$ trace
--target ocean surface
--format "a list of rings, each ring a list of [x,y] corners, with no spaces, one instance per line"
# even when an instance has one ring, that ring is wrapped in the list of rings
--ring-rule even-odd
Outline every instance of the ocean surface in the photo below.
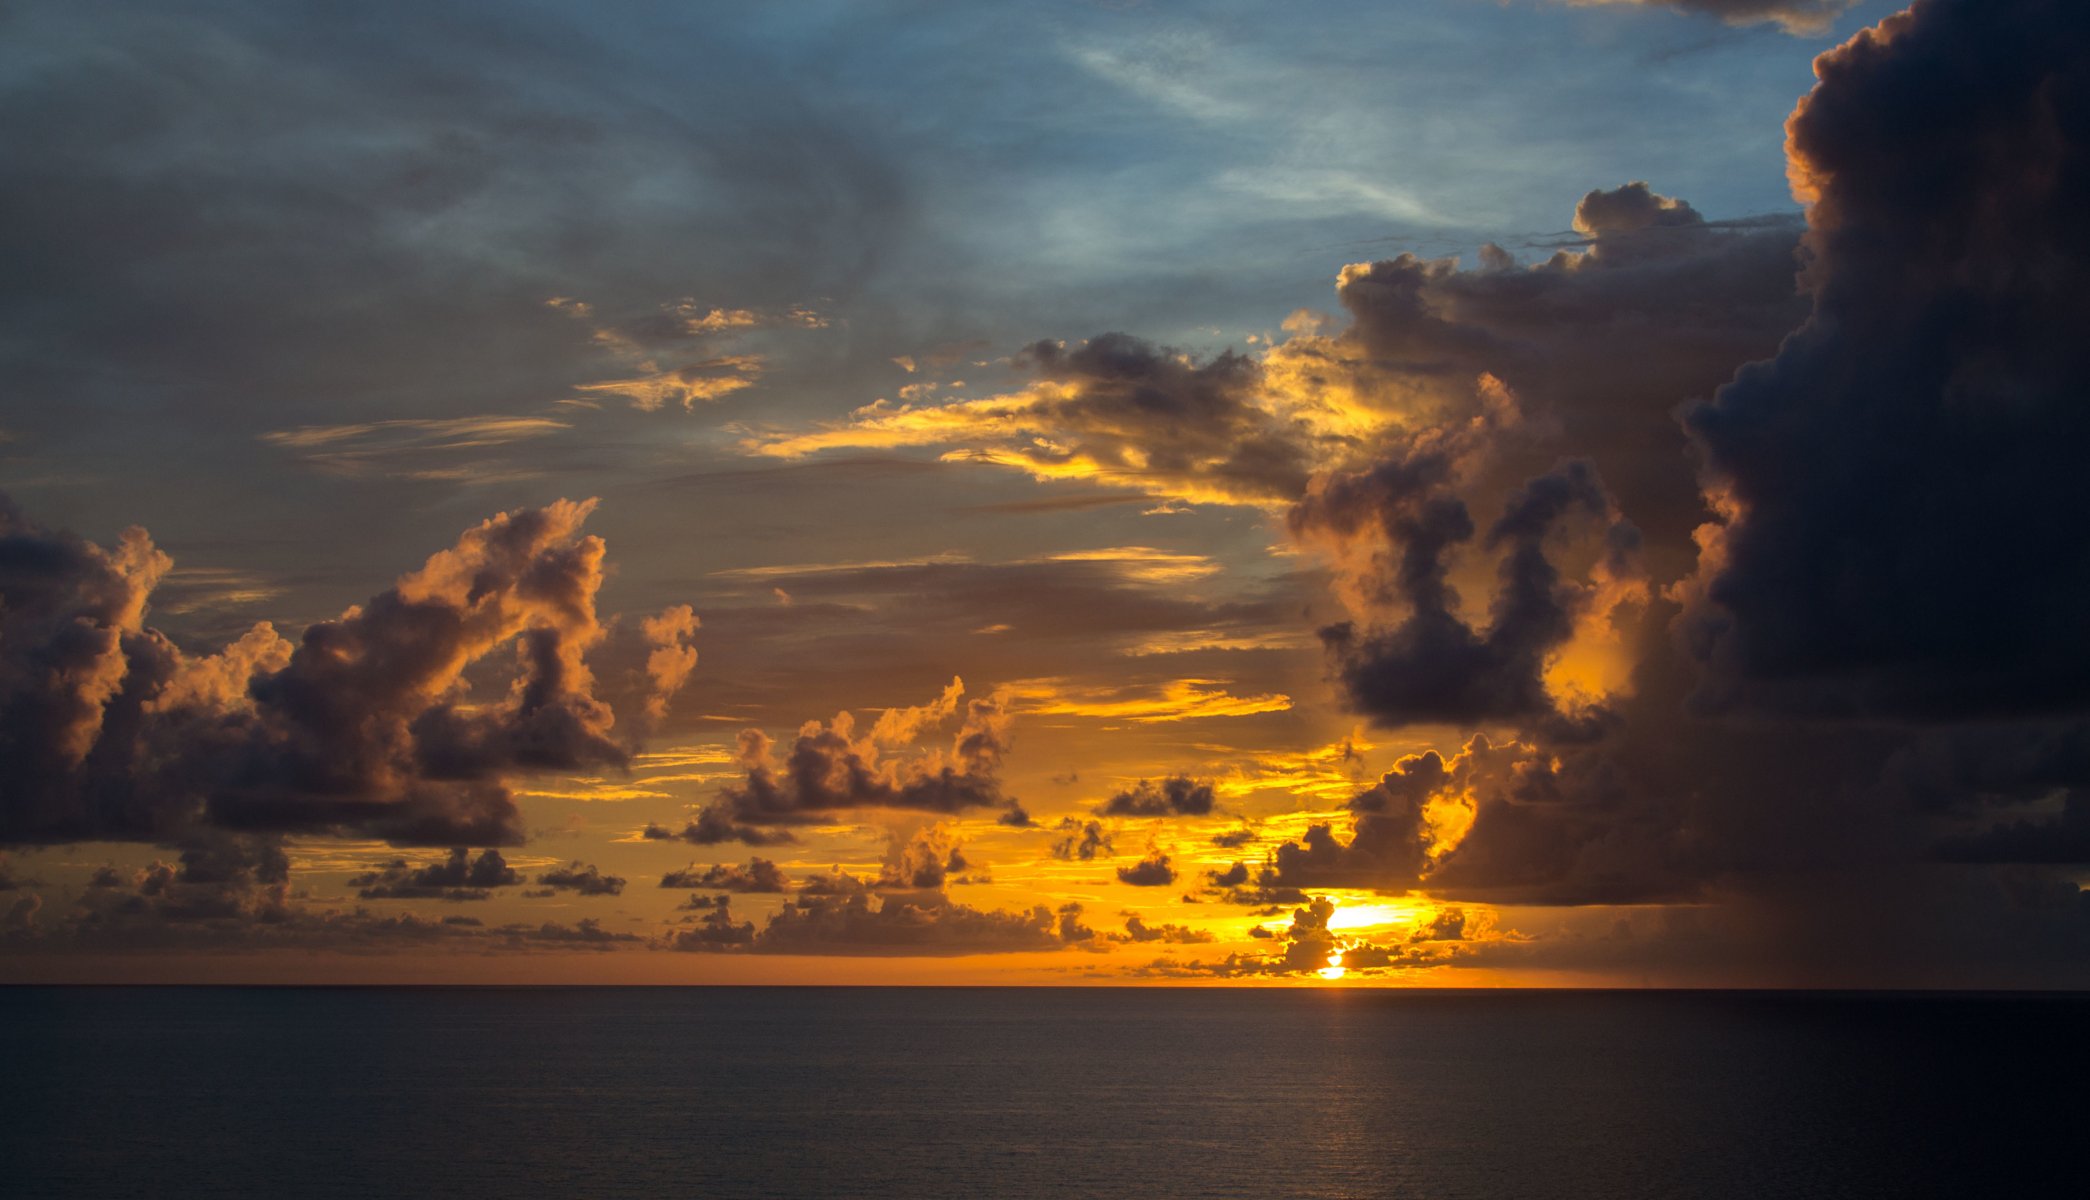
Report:
[[[2001,1197],[2090,1195],[2090,997],[1687,993],[971,989],[316,989],[0,988],[0,1194],[21,1198],[126,1197],[1117,1197]]]

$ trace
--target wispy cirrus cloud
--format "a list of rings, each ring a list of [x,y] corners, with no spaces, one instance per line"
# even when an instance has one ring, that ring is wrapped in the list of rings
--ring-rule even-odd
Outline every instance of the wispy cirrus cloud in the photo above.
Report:
[[[259,440],[295,455],[301,461],[327,473],[349,477],[383,476],[428,481],[488,482],[529,476],[538,470],[520,450],[518,445],[569,431],[571,422],[543,417],[485,415],[453,418],[404,418],[335,425],[310,425],[264,433]]]

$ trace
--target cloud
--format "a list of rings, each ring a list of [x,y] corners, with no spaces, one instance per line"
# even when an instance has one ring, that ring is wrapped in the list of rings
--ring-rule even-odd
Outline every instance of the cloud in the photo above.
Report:
[[[698,660],[697,650],[689,643],[700,623],[690,605],[676,605],[642,621],[642,630],[650,649],[646,662],[646,672],[652,686],[645,702],[646,713],[656,723],[666,719],[669,703],[685,684],[693,672]]]
[[[1215,935],[1209,931],[1195,929],[1175,924],[1148,925],[1143,918],[1136,914],[1125,914],[1125,932],[1121,935],[1112,935],[1114,939],[1136,943],[1159,942],[1171,944],[1199,944],[1210,943],[1216,940]]]
[[[1207,816],[1213,811],[1215,793],[1211,783],[1178,775],[1163,778],[1158,785],[1149,780],[1140,780],[1133,788],[1114,794],[1095,811],[1102,816],[1142,817]]]
[[[1534,718],[1566,707],[1548,686],[1547,669],[1575,634],[1580,620],[1593,612],[1608,621],[1609,609],[1641,595],[1637,589],[1606,589],[1605,581],[1637,579],[1638,530],[1623,520],[1588,462],[1572,461],[1528,481],[1509,498],[1482,545],[1498,556],[1496,589],[1484,629],[1460,616],[1460,596],[1450,581],[1450,555],[1476,532],[1466,504],[1452,493],[1456,465],[1434,437],[1407,456],[1390,459],[1365,473],[1326,479],[1291,513],[1295,533],[1383,541],[1383,554],[1360,582],[1399,610],[1386,624],[1361,627],[1346,620],[1321,631],[1351,707],[1387,726]],[[1592,581],[1582,585],[1565,578],[1547,548],[1577,516],[1598,525],[1606,553]]]
[[[2086,144],[2077,114],[2086,14],[2064,3],[1972,5],[1957,1],[1921,5],[1817,59],[1818,84],[1788,122],[1790,176],[1810,205],[1808,277],[1815,311],[1773,360],[1752,366],[1686,417],[1723,519],[1709,529],[1690,627],[1696,651],[1716,669],[1722,701],[1805,712],[1945,719],[2090,708],[2090,633],[2073,599],[2090,592],[2090,524],[2060,517],[2077,503],[2080,465],[2090,448],[2090,414],[2079,401],[2090,366],[2080,331],[2090,308],[2081,287],[2090,259],[2077,219],[2090,187],[2074,167]]]
[[[963,682],[955,678],[939,698],[926,706],[886,709],[871,728],[859,734],[853,715],[844,711],[828,722],[809,722],[801,728],[788,754],[779,761],[772,740],[760,730],[747,729],[739,737],[739,756],[746,773],[743,783],[727,785],[682,836],[702,844],[778,836],[772,828],[815,823],[849,811],[875,809],[954,814],[976,807],[1001,807],[1009,804],[996,773],[1007,747],[1009,718],[999,696],[963,701]],[[912,746],[917,738],[957,722],[948,751]]]
[[[264,433],[259,440],[298,456],[300,460],[327,473],[345,477],[384,476],[427,481],[488,481],[498,478],[525,477],[537,473],[527,458],[505,448],[569,431],[570,423],[541,417],[480,415],[449,418],[404,418],[335,425],[310,425]]]
[[[603,875],[594,864],[584,866],[577,861],[566,866],[555,868],[536,877],[539,884],[555,890],[575,892],[583,896],[620,895],[627,881],[621,877]]]
[[[584,654],[603,636],[594,605],[603,574],[604,543],[579,531],[594,502],[561,502],[492,517],[363,605],[308,627],[294,644],[263,623],[216,655],[190,656],[143,620],[151,590],[171,564],[142,529],[127,530],[114,551],[38,527],[0,501],[0,822],[0,840],[162,840],[199,828],[356,833],[404,844],[509,844],[522,836],[506,777],[514,773],[624,763],[627,751],[609,736],[615,714],[596,695]],[[499,699],[472,694],[482,661],[512,646],[517,670]]]
[[[754,435],[746,444],[751,453],[790,459],[830,449],[952,447],[944,457],[1014,467],[1040,479],[1090,479],[1155,495],[1194,501],[1262,505],[1284,502],[1301,491],[1312,465],[1306,448],[1314,432],[1261,402],[1260,369],[1255,360],[1230,352],[1203,364],[1125,334],[1107,333],[1068,349],[1052,342],[1036,342],[1015,357],[1036,379],[1026,391],[935,406],[874,404],[857,411],[849,422],[809,432]]]
[[[1554,0],[1577,6],[1605,6],[1633,4],[1665,8],[1684,13],[1714,17],[1730,25],[1773,23],[1792,34],[1822,34],[1828,31],[1836,17],[1856,4],[1857,0]]]
[[[703,916],[696,918],[690,927],[670,932],[665,941],[666,948],[684,951],[708,951],[741,950],[752,946],[757,936],[754,924],[750,921],[734,923],[729,905],[720,897],[721,902],[714,905]]]
[[[359,889],[358,895],[365,899],[405,899],[484,900],[490,895],[489,889],[517,885],[522,881],[497,850],[487,849],[474,860],[464,848],[453,848],[445,861],[415,868],[402,859],[395,859],[381,870],[352,877],[348,884]]]
[[[703,307],[690,297],[613,319],[588,302],[564,296],[547,299],[546,306],[588,326],[593,344],[611,355],[629,375],[576,383],[573,389],[581,394],[623,397],[641,411],[654,412],[673,402],[687,411],[754,386],[768,369],[765,356],[741,350],[716,353],[721,338],[730,343],[755,330],[766,328],[821,329],[829,322],[812,309],[796,305],[782,313],[760,313],[744,308]]]
[[[1041,905],[1024,913],[977,909],[952,901],[938,893],[878,897],[866,892],[843,896],[801,896],[786,904],[756,938],[752,949],[766,953],[949,955],[1057,949],[1068,943],[1062,932],[1062,916]]]
[[[1064,817],[1055,828],[1064,835],[1051,844],[1051,853],[1057,859],[1088,861],[1100,856],[1108,856],[1114,852],[1109,835],[1102,823],[1093,820],[1084,822]]]
[[[1168,680],[1155,685],[1081,686],[1060,678],[1018,680],[1007,685],[1005,692],[1016,711],[1027,714],[1086,717],[1152,723],[1221,717],[1238,717],[1288,711],[1292,706],[1291,697],[1282,694],[1236,695],[1226,690],[1232,681],[1201,679]]]
[[[810,882],[758,931],[752,922],[734,924],[724,897],[685,929],[671,932],[662,943],[669,948],[688,951],[745,951],[762,954],[944,956],[1050,950],[1094,940],[1097,935],[1080,921],[1081,905],[1065,904],[1057,911],[1039,904],[1027,912],[978,909],[952,900],[940,890],[908,888],[897,894],[880,893],[877,887],[838,872]]]
[[[753,856],[745,867],[734,864],[715,864],[700,872],[693,864],[687,868],[668,872],[661,879],[660,886],[666,888],[702,888],[744,893],[782,893],[789,889],[789,881],[784,872],[769,860]]]
[[[2090,638],[2065,601],[2090,586],[2090,536],[2065,519],[2090,427],[2074,398],[2087,371],[2077,279],[2090,264],[2080,231],[2082,122],[2071,119],[2090,73],[2086,18],[2067,5],[1995,6],[1937,0],[1861,35],[1819,61],[1820,82],[1788,126],[1794,189],[1810,203],[1803,297],[1813,312],[1776,353],[1681,411],[1703,472],[1704,512],[1691,570],[1674,571],[1674,517],[1641,523],[1663,486],[1614,486],[1648,445],[1624,436],[1585,442],[1593,409],[1518,395],[1515,420],[1466,415],[1386,455],[1377,489],[1301,505],[1302,534],[1330,538],[1351,603],[1460,617],[1438,644],[1472,654],[1521,594],[1544,634],[1518,654],[1467,659],[1464,671],[1433,676],[1426,656],[1386,654],[1381,719],[1495,727],[1443,762],[1404,761],[1369,805],[1353,800],[1357,831],[1347,843],[1332,823],[1280,847],[1255,883],[1406,889],[1466,902],[1552,906],[1696,903],[1718,916],[1718,953],[1697,955],[1684,937],[1562,943],[1558,957],[1699,968],[1715,957],[1781,980],[2067,978],[2090,925],[2074,870],[2089,852],[2075,795],[2090,783]],[[1635,186],[1584,198],[1577,224],[1596,245],[1568,269],[1659,282],[1643,265],[1672,257],[1671,238],[1742,248],[1768,232],[1716,232],[1681,203]],[[1556,588],[1579,574],[1584,616],[1630,594],[1624,569],[1586,572],[1612,545],[1540,532],[1574,509],[1600,525],[1641,527],[1650,585],[1606,621],[1623,675],[1581,719],[1552,684],[1554,669],[1594,642]],[[1499,566],[1493,622],[1483,627],[1432,590],[1457,576],[1439,550],[1471,538],[1490,494],[1504,562],[1539,553],[1559,571],[1550,590]],[[1396,290],[1345,335],[1459,344],[1430,313]],[[1557,466],[1532,474],[1518,462],[1530,446],[1561,447],[1601,469],[1606,503]],[[1649,329],[1651,358],[1664,360],[1673,325]],[[1554,953],[1541,940],[1515,952],[1532,963]],[[1323,492],[1371,473],[1330,476]]]
[[[681,830],[675,831],[656,824],[647,825],[641,835],[648,840],[680,839],[693,845],[709,846],[732,842],[758,847],[796,844],[799,839],[787,829],[765,829],[736,823],[728,810],[717,805],[711,805],[702,810],[696,818],[686,822]]]
[[[1347,842],[1330,823],[1312,823],[1299,840],[1279,843],[1262,869],[1252,872],[1243,864],[1207,877],[1234,904],[1282,903],[1306,889],[1363,889],[1399,893],[1422,888],[1432,896],[1524,904],[1622,904],[1694,899],[1709,881],[1692,875],[1706,864],[1676,827],[1668,774],[1631,774],[1637,741],[1614,734],[1611,741],[1577,742],[1549,754],[1530,743],[1475,737],[1449,760],[1432,751],[1404,757],[1374,785],[1345,801],[1354,826]]]
[[[1145,857],[1131,866],[1117,868],[1116,875],[1120,881],[1133,886],[1146,887],[1168,886],[1176,881],[1177,873],[1171,864],[1169,856],[1158,851],[1149,851]]]
[[[962,874],[973,866],[966,858],[956,837],[943,825],[932,825],[917,830],[904,839],[895,837],[886,862],[874,886],[883,889],[941,889],[948,883],[963,883],[976,881]]]
[[[533,943],[543,943],[570,949],[610,950],[625,946],[638,946],[645,940],[636,934],[615,932],[604,928],[598,918],[584,918],[569,926],[547,921],[536,927],[517,925],[505,926],[495,932],[517,947]]]

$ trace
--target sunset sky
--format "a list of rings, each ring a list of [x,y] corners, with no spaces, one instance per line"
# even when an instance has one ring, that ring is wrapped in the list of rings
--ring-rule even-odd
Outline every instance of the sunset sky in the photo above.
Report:
[[[27,3],[0,12],[0,980],[280,982],[797,982],[2090,987],[2090,549],[2081,487],[2090,446],[2090,7],[2053,0],[1675,0],[1139,3]]]

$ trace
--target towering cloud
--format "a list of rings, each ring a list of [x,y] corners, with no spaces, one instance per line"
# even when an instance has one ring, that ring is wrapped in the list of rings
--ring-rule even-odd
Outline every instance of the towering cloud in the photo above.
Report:
[[[2090,629],[2080,603],[2090,592],[2090,525],[2072,517],[2090,439],[2090,347],[2080,335],[2090,317],[2090,234],[2079,217],[2090,200],[2090,13],[2065,2],[1970,3],[1932,0],[1818,59],[1819,85],[1788,122],[1794,189],[1811,201],[1808,274],[1815,312],[1775,359],[1755,366],[1686,417],[1726,520],[1709,532],[1693,646],[1743,702],[1807,711],[1941,718],[2077,711],[2090,705]]]
[[[515,772],[622,764],[627,751],[610,736],[615,715],[596,695],[585,653],[603,636],[594,605],[603,574],[604,543],[579,531],[594,502],[561,502],[492,517],[384,592],[288,642],[264,623],[217,655],[193,657],[143,622],[151,589],[171,564],[142,530],[127,531],[114,551],[38,528],[10,507],[0,507],[0,792],[0,838],[16,841],[162,840],[209,828],[357,833],[405,844],[490,844],[519,842],[522,830],[504,778]],[[511,646],[518,664],[503,694],[484,695],[489,658]]]

